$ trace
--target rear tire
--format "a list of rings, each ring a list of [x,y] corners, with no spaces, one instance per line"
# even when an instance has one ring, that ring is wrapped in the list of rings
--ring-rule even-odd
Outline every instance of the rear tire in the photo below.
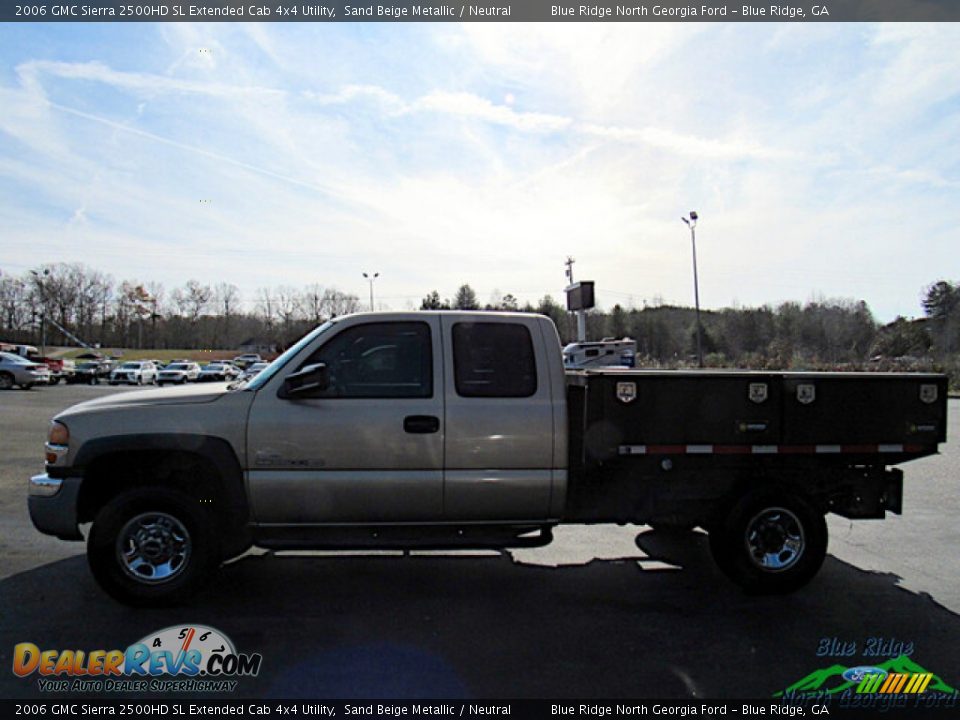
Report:
[[[799,495],[777,490],[750,492],[735,504],[725,519],[709,531],[710,552],[721,571],[748,592],[754,594],[785,594],[805,586],[818,572],[826,556],[828,536],[824,515],[807,500]]]
[[[111,499],[97,514],[89,536],[87,549],[88,563],[97,582],[112,597],[122,603],[137,607],[165,606],[184,602],[215,572],[219,558],[215,536],[214,524],[195,499],[180,491],[158,487],[142,487],[127,491]]]

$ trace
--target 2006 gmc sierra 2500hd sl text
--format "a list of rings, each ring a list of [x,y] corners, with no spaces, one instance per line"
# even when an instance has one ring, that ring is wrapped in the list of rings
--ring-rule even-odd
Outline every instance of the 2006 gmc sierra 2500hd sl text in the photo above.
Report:
[[[189,596],[219,564],[254,545],[272,549],[441,548],[498,548],[544,545],[557,523],[637,523],[707,529],[713,556],[724,573],[752,593],[783,593],[802,587],[818,572],[827,551],[826,512],[850,518],[878,518],[901,510],[902,472],[889,466],[936,453],[946,436],[947,379],[942,375],[720,371],[564,370],[557,330],[547,317],[514,313],[412,312],[355,314],[330,321],[312,331],[256,377],[244,383],[118,394],[76,405],[54,418],[46,448],[46,472],[30,479],[29,511],[37,529],[65,540],[83,540],[79,526],[90,522],[86,548],[93,575],[108,593],[125,604],[148,605],[178,602]]]

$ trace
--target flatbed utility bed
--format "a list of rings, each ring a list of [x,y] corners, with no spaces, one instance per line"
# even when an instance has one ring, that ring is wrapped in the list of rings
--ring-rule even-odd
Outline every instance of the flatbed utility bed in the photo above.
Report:
[[[936,374],[730,371],[726,370],[680,371],[609,369],[567,374],[571,394],[582,393],[580,429],[592,437],[588,449],[594,459],[643,454],[808,454],[858,456],[884,455],[883,462],[890,465],[892,456],[904,455],[914,457],[935,453],[938,443],[946,441],[947,377]]]

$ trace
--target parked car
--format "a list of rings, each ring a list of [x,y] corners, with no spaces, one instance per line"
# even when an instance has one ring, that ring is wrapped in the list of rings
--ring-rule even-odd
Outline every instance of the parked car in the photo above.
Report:
[[[45,357],[38,354],[27,354],[26,359],[31,362],[47,366],[49,373],[49,385],[57,385],[61,380],[65,380],[75,373],[75,365],[74,361],[60,358]]]
[[[197,380],[200,374],[200,366],[194,362],[172,362],[159,371],[158,380],[158,385],[162,386],[167,383],[176,384],[183,384],[187,382],[192,382]]]
[[[0,356],[0,389],[11,389],[16,385],[24,389],[29,389],[36,384],[48,384],[50,380],[50,372],[46,365],[32,362],[24,357],[10,353],[2,352]]]
[[[124,383],[140,385],[147,384],[154,384],[157,382],[158,372],[156,367],[152,361],[130,361],[124,363],[115,369],[110,373],[109,384],[116,385],[120,383]]]
[[[239,378],[241,381],[245,381],[257,375],[270,364],[266,362],[256,362],[247,366]]]
[[[239,356],[233,359],[233,364],[239,368],[245,369],[254,364],[262,361],[261,355],[254,353],[248,353]]]
[[[216,381],[233,380],[239,377],[241,370],[230,362],[226,361],[213,361],[202,367],[198,378],[200,382],[209,381]]]
[[[101,379],[109,379],[110,374],[113,366],[109,361],[97,360],[87,360],[76,365],[74,373],[66,378],[67,384],[98,384]]]

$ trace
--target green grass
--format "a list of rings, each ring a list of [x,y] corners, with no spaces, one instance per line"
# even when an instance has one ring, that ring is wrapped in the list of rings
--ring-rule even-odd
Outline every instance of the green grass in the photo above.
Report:
[[[125,361],[142,360],[158,360],[165,363],[175,359],[186,359],[202,363],[214,360],[231,360],[241,354],[239,351],[223,350],[213,350],[209,351],[181,349],[138,349],[116,348],[101,348],[98,352],[107,357],[118,357]],[[91,351],[81,348],[73,348],[56,356],[74,360],[80,355]]]

